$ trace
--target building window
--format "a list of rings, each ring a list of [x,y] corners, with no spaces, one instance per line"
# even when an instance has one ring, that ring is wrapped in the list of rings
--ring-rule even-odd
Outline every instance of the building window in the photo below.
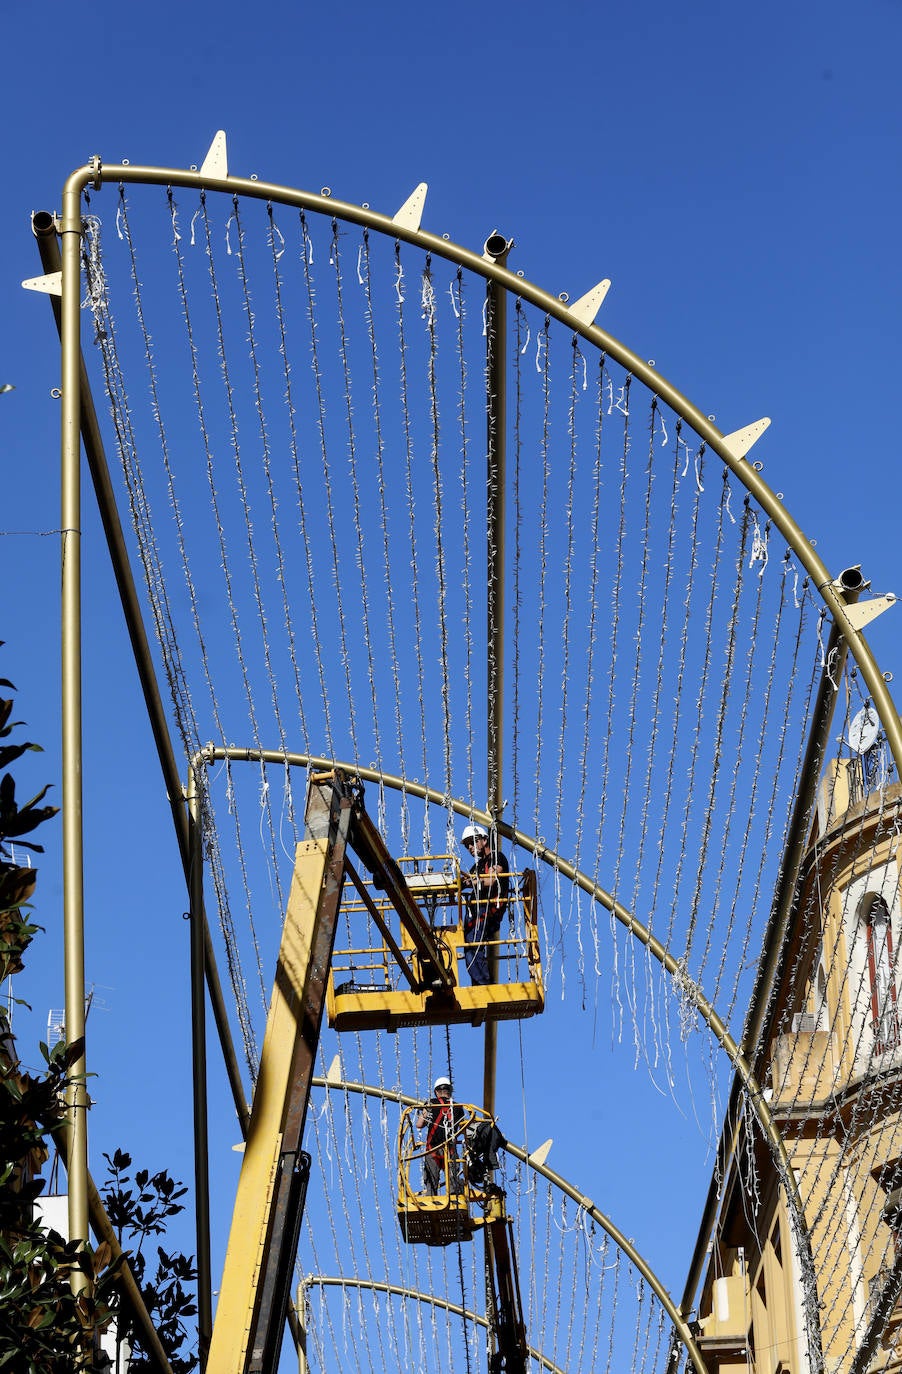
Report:
[[[867,944],[871,1002],[871,1019],[873,1035],[874,1053],[878,1055],[899,1045],[900,1037],[895,980],[893,974],[893,945],[889,913],[885,902],[880,896],[872,896],[866,915]]]

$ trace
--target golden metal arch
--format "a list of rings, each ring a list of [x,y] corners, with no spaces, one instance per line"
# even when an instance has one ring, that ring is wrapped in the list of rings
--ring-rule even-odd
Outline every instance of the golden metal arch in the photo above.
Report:
[[[376,1292],[413,1299],[444,1310],[453,1315],[460,1316],[478,1326],[488,1329],[489,1323],[486,1318],[465,1307],[421,1290],[381,1281],[366,1279],[359,1276],[332,1276],[312,1274],[304,1277],[299,1284],[299,1293],[313,1287],[333,1287],[366,1289]],[[553,1374],[567,1373],[530,1344],[528,1351],[531,1359]],[[299,1320],[304,1320],[298,1303]]]
[[[899,772],[902,777],[902,724],[872,653],[849,619],[838,589],[812,544],[755,467],[737,453],[732,435],[724,436],[711,419],[634,351],[588,320],[573,314],[566,302],[507,269],[503,258],[487,257],[426,231],[363,207],[328,196],[253,179],[193,170],[122,164],[105,167],[99,157],[73,172],[64,184],[62,234],[80,235],[80,196],[89,183],[97,190],[106,182],[191,187],[280,203],[357,224],[406,242],[469,269],[531,303],[563,323],[624,366],[692,428],[739,479],[787,541],[805,569],[846,640],[874,700]],[[68,398],[64,395],[63,433],[77,438],[78,393],[75,389]],[[78,355],[77,315],[62,346]],[[69,265],[72,283],[79,280],[77,250]],[[67,421],[65,407],[67,400],[74,407]]]
[[[747,1089],[764,1131],[788,1172],[789,1162],[766,1101],[747,1058],[699,986],[680,963],[639,919],[589,876],[536,838],[498,819],[497,828],[503,836],[562,874],[603,907],[660,962],[694,1006],[732,1062]],[[338,768],[357,775],[361,779],[397,790],[488,826],[493,817],[464,800],[449,797],[426,785],[352,762],[308,754],[240,747],[208,745],[191,759],[192,795],[196,794],[197,771],[211,762],[223,760],[271,763],[289,767]]]
[[[786,1148],[750,1061],[695,980],[641,921],[589,876],[538,839],[498,819],[497,828],[501,834],[566,877],[605,909],[659,961],[694,1007],[732,1063],[771,1149],[793,1214],[800,1245],[805,1247],[801,1257],[812,1283],[816,1285],[802,1200]],[[356,773],[361,779],[401,791],[432,804],[453,810],[456,814],[489,826],[495,818],[460,799],[449,797],[425,785],[361,765],[319,756],[279,751],[209,745],[192,757],[189,790],[195,797],[198,772],[210,762],[220,760],[272,763],[290,767],[338,768]]]
[[[687,1352],[697,1374],[707,1374],[707,1368],[687,1321],[674,1302],[666,1288],[632,1243],[596,1205],[594,1201],[554,1171],[531,1157],[527,1150],[508,1141],[505,1145],[505,1151],[520,1162],[525,1164],[560,1190],[597,1223],[624,1253],[652,1290],[666,1312]],[[339,1080],[330,1074],[326,1077],[313,1076],[312,1085],[330,1090],[341,1090],[379,1098],[406,1106],[417,1106],[420,1100],[405,1094],[371,1085]],[[543,1361],[549,1369],[554,1367]]]
[[[201,171],[123,164],[104,167],[99,156],[72,172],[64,185],[60,221],[62,285],[60,312],[62,399],[61,409],[62,655],[63,887],[67,1039],[78,1040],[84,1035],[84,933],[81,683],[80,433],[82,422],[80,324],[81,278],[81,194],[90,183],[98,191],[106,181],[203,189],[281,203],[354,223],[407,242],[468,269],[538,307],[620,363],[687,423],[754,497],[805,569],[857,664],[881,720],[898,772],[902,777],[902,724],[884,679],[860,630],[861,617],[850,618],[839,587],[807,538],[757,470],[736,450],[735,435],[724,436],[709,418],[637,354],[557,298],[509,270],[502,259],[488,258],[421,229],[412,217],[407,224],[350,203],[272,183],[227,175],[224,156],[207,160]],[[784,1150],[750,1066],[714,1010],[668,952],[604,890],[535,839],[500,823],[499,830],[563,873],[606,908],[650,950],[686,992],[731,1059],[779,1160],[790,1195],[798,1203],[794,1181]],[[73,1235],[87,1235],[88,1220],[85,1064],[83,1057],[74,1067],[69,1101],[71,1138],[70,1229]],[[129,576],[120,580],[120,591],[166,780],[171,783],[173,755],[137,599]],[[374,773],[379,780],[416,794],[413,784]],[[459,814],[474,815],[471,806],[453,802]],[[175,820],[184,854],[184,830]],[[446,801],[430,791],[428,801]]]

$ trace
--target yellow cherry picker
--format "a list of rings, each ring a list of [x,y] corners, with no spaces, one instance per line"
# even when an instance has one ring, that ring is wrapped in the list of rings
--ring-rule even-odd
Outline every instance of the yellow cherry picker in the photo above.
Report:
[[[539,1013],[545,1004],[536,921],[536,875],[527,869],[509,894],[510,926],[493,941],[492,960],[495,981],[478,987],[464,985],[467,945],[464,935],[465,881],[453,856],[419,856],[395,861],[365,809],[361,782],[337,768],[311,774],[307,794],[304,838],[296,849],[293,875],[206,1370],[208,1374],[271,1374],[278,1364],[311,1162],[301,1145],[323,1012],[338,1030],[463,1023],[478,1024]],[[472,1152],[464,1158],[460,1193],[415,1197],[410,1184],[411,1150],[402,1120],[401,1186],[399,1203],[409,1239],[444,1244],[485,1232],[495,1337],[490,1373],[526,1371],[525,1340],[510,1222],[505,1213],[503,1194],[483,1177],[480,1187],[472,1176]],[[348,949],[334,950],[340,912],[351,935]],[[474,1106],[466,1119],[473,1130],[491,1117]]]

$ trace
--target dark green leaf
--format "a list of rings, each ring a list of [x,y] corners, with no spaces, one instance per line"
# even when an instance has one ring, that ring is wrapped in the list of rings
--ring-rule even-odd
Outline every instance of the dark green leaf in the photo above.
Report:
[[[31,751],[42,752],[41,746],[32,742],[25,742],[15,745],[8,745],[0,747],[0,769],[4,769],[26,752]]]

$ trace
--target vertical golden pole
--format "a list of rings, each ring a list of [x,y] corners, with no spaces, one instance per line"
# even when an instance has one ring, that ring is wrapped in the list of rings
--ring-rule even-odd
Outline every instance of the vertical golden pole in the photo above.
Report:
[[[492,819],[491,840],[493,852],[497,853],[498,837],[497,826],[503,807],[502,779],[503,761],[505,495],[506,491],[506,425],[507,291],[491,278],[487,283],[486,338],[487,362],[487,484],[486,507],[487,550],[487,683],[488,739],[487,757],[488,811]],[[497,1024],[489,1020],[485,1029],[483,1107],[488,1113],[494,1114],[496,1070]],[[504,266],[512,243],[496,231],[485,242],[485,255]],[[489,950],[489,982],[497,981],[497,950]]]
[[[496,824],[502,807],[504,653],[504,572],[505,548],[507,291],[491,278],[487,283],[486,340],[487,360],[487,486],[486,509],[487,546],[487,653],[488,757],[487,761],[488,811]],[[501,234],[493,233],[486,242],[486,255],[504,265],[511,245]]]
[[[127,628],[174,821],[186,882],[190,882],[188,825],[184,810],[184,799],[166,716],[155,677],[155,671],[119,516],[99,425],[83,360],[80,367],[82,439]],[[246,1133],[249,1114],[209,933],[204,914],[205,971],[212,1010],[238,1119]],[[32,222],[45,274],[60,272],[61,265],[55,217],[47,211],[34,212]],[[62,329],[60,303],[52,294],[50,300],[61,337]]]
[[[63,191],[61,237],[62,241],[61,510],[61,653],[63,875],[66,1036],[69,1043],[83,1040],[85,1030],[82,779],[80,410],[80,372],[81,226],[80,203],[84,172],[70,176]],[[70,1238],[84,1241],[88,1239],[88,1196],[86,1058],[84,1050],[72,1067],[67,1096],[69,1128],[68,1199]],[[88,1286],[88,1278],[77,1268],[73,1272],[73,1289],[80,1292]]]
[[[306,1309],[306,1285],[302,1280],[298,1285],[296,1310],[300,1335],[298,1343],[299,1374],[309,1374],[309,1367],[307,1356]]]
[[[190,944],[194,1152],[197,1275],[198,1349],[201,1374],[206,1368],[213,1325],[210,1238],[210,1198],[209,1193],[205,973],[205,918],[203,892],[202,820],[197,785],[197,770],[203,764],[197,764],[189,769],[187,790],[189,863],[188,869]]]

